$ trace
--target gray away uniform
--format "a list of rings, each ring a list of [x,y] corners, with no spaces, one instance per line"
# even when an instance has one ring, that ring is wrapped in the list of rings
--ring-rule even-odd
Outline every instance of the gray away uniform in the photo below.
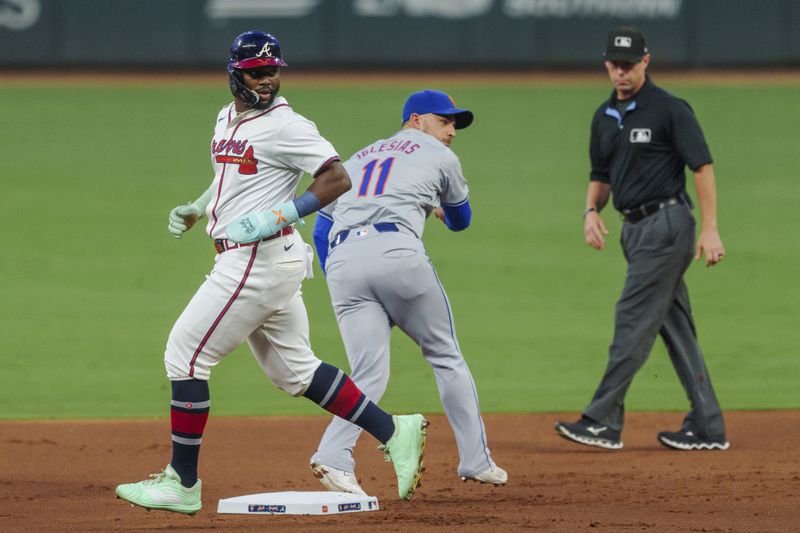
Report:
[[[456,206],[468,201],[468,188],[457,155],[436,138],[414,129],[403,129],[387,140],[380,140],[355,153],[344,165],[353,180],[353,189],[322,210],[322,216],[333,219],[330,253],[326,265],[327,283],[350,365],[352,379],[365,394],[377,402],[385,392],[390,375],[390,335],[393,325],[397,325],[420,346],[423,356],[433,369],[442,404],[455,435],[460,457],[458,475],[474,476],[494,466],[487,444],[474,381],[459,348],[448,298],[421,242],[425,220],[437,205]],[[328,427],[311,461],[354,472],[353,448],[361,432],[360,428],[336,417]]]

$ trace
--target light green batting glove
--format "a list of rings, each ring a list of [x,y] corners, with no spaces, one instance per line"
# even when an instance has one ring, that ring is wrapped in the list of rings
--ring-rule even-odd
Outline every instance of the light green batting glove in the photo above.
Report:
[[[205,216],[205,211],[207,206],[210,201],[212,194],[210,186],[198,199],[191,203],[177,206],[170,211],[169,216],[168,231],[176,238],[181,238],[182,234],[189,230],[199,219]]]
[[[294,223],[300,219],[294,201],[288,201],[272,209],[260,212],[246,214],[235,219],[226,227],[227,239],[242,244],[251,243],[278,232],[284,227]]]

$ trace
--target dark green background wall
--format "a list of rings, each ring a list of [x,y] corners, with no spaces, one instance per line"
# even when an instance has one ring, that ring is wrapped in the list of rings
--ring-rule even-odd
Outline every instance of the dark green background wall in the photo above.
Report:
[[[579,68],[598,63],[607,31],[620,22],[633,23],[646,32],[651,50],[662,66],[691,67],[760,66],[800,66],[800,2],[791,0],[455,0],[5,0],[0,3],[0,68],[51,67],[143,67],[218,68],[234,35],[249,29],[264,29],[281,38],[286,58],[292,66],[327,67],[437,68],[442,67],[508,67]]]

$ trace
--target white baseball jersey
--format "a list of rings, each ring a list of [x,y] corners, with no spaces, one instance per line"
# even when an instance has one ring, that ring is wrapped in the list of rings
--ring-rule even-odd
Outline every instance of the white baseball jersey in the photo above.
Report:
[[[211,159],[215,174],[212,198],[206,210],[208,221],[206,231],[213,239],[226,238],[225,227],[236,218],[250,212],[264,211],[293,198],[303,172],[313,175],[327,163],[339,157],[332,145],[320,135],[313,122],[294,112],[284,97],[276,97],[268,110],[252,109],[237,115],[233,103],[223,108],[218,115],[211,146]]]
[[[456,206],[468,200],[468,188],[459,159],[449,147],[431,135],[410,128],[401,130],[388,139],[377,141],[354,154],[344,165],[353,182],[352,188],[333,203],[323,208],[322,212],[334,221],[330,234],[332,237],[341,231],[377,223],[394,223],[404,226],[420,238],[423,234],[425,220],[438,205]]]
[[[292,395],[302,394],[320,363],[309,345],[309,326],[300,288],[311,260],[306,245],[297,231],[268,240],[230,249],[216,256],[214,267],[174,325],[167,342],[165,364],[169,380],[195,379],[208,380],[213,366],[246,340],[258,362],[274,384]],[[330,143],[321,137],[314,123],[292,111],[285,99],[277,97],[269,109],[247,111],[237,115],[233,103],[219,112],[211,148],[215,173],[212,198],[207,209],[208,222],[207,231],[212,238],[225,238],[225,228],[234,219],[249,212],[266,210],[293,198],[303,172],[314,174],[329,161],[339,158]]]

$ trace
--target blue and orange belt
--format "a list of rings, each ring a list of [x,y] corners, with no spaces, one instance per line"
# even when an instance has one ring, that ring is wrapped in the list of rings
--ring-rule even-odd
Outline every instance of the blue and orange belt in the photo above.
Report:
[[[376,223],[371,225],[377,231],[380,233],[389,232],[396,232],[400,231],[396,223]],[[339,232],[330,243],[330,250],[341,244],[347,239],[351,232],[351,230],[344,230]]]

